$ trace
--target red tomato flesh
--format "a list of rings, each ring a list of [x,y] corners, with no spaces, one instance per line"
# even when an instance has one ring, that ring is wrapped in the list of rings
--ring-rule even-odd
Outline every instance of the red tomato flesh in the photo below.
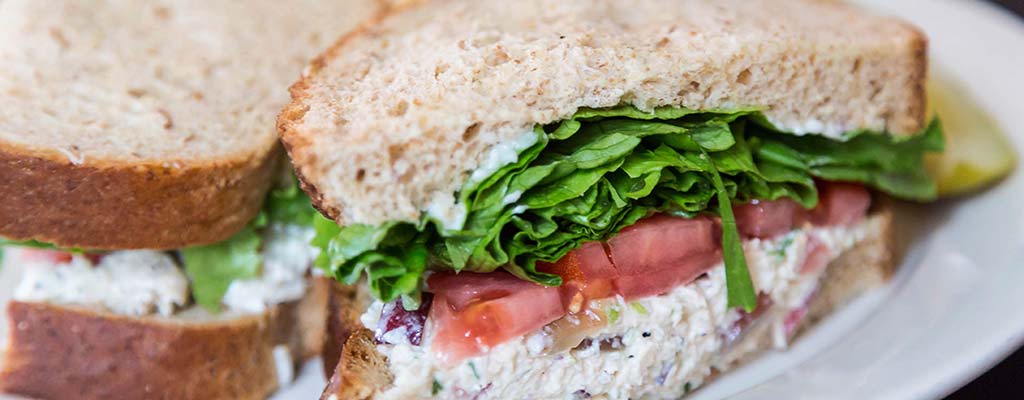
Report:
[[[505,272],[499,271],[485,274],[465,273],[456,274],[443,272],[431,275],[427,281],[428,286],[435,294],[429,316],[436,329],[432,347],[443,362],[455,363],[467,357],[475,355],[504,342],[524,335],[552,322],[566,314],[557,287],[547,287],[519,279]]]
[[[578,312],[586,299],[597,299],[615,296],[618,292],[616,281],[619,277],[619,272],[612,263],[604,244],[597,242],[590,242],[584,244],[578,249],[571,252],[556,263],[538,263],[537,267],[539,271],[558,275],[563,278],[563,285],[559,288],[565,309]]]
[[[73,253],[67,251],[50,249],[22,248],[20,252],[20,257],[26,261],[36,261],[54,264],[65,264],[70,263],[73,259]],[[94,265],[98,265],[105,255],[104,253],[93,252],[89,253],[82,253],[82,255],[90,261]]]
[[[819,204],[813,209],[808,212],[807,219],[816,226],[846,226],[854,224],[862,220],[867,213],[871,202],[870,193],[862,186],[855,184],[830,182],[818,184],[819,196]]]
[[[57,250],[43,249],[26,248],[21,250],[21,254],[20,256],[23,260],[33,262],[33,261],[44,262],[54,264],[64,264],[72,261],[73,255],[69,252],[61,251]]]
[[[745,237],[769,238],[789,232],[793,227],[797,213],[803,211],[795,201],[788,199],[780,199],[773,201],[761,201],[755,200],[749,203],[735,206],[733,209],[739,233]]]
[[[687,219],[665,215],[654,215],[624,229],[608,242],[609,255],[620,276],[615,281],[618,294],[627,300],[661,294],[681,285],[691,282],[721,261],[720,228],[716,220],[706,217]]]

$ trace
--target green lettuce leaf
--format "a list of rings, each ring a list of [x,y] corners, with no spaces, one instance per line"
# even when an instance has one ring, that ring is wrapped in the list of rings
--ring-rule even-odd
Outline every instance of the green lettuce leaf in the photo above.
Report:
[[[427,216],[417,223],[393,222],[378,226],[352,225],[339,228],[329,221],[319,224],[316,243],[324,250],[318,264],[336,278],[351,284],[366,275],[374,295],[385,301],[419,293],[424,269],[488,272],[501,268],[523,279],[546,285],[561,285],[561,278],[536,270],[537,261],[554,262],[587,241],[603,241],[642,218],[656,212],[690,217],[703,213],[720,216],[723,223],[723,248],[729,304],[750,310],[757,304],[731,207],[754,199],[771,200],[787,197],[810,209],[819,201],[814,179],[860,182],[899,198],[921,201],[935,199],[935,183],[923,172],[922,157],[925,152],[942,150],[942,129],[936,120],[922,133],[906,140],[872,132],[850,132],[841,141],[817,136],[797,136],[779,132],[755,109],[697,111],[679,108],[662,108],[648,114],[631,107],[581,110],[568,120],[535,129],[536,143],[520,152],[517,161],[499,169],[489,177],[468,182],[459,193],[458,203],[468,212],[464,227],[449,231]]]
[[[312,206],[310,200],[307,196],[300,188],[297,180],[293,178],[289,181],[287,185],[271,190],[267,197],[264,205],[264,209],[270,222],[282,224],[289,224],[303,226],[312,226],[315,217],[320,215]]]
[[[310,200],[299,188],[294,178],[287,186],[275,188],[268,194],[262,211],[244,229],[225,241],[205,246],[190,247],[181,250],[185,271],[191,281],[193,298],[197,304],[213,312],[220,311],[222,300],[232,281],[258,277],[263,263],[262,249],[263,243],[262,230],[268,223],[312,226],[319,215],[312,206]]]
[[[221,301],[231,283],[235,280],[258,277],[263,260],[260,250],[262,239],[255,224],[250,224],[228,240],[210,245],[181,249],[185,270],[192,283],[193,298],[197,304],[211,311],[220,311]]]
[[[1,238],[0,239],[0,247],[7,246],[27,247],[45,249],[58,249],[55,245],[48,243],[41,242],[33,240],[23,241],[17,241]]]

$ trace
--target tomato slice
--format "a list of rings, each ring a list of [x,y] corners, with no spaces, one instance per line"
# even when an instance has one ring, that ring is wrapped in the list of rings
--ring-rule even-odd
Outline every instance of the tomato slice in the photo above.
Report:
[[[494,346],[536,330],[564,316],[567,312],[562,303],[558,288],[541,286],[515,277],[505,272],[499,271],[485,274],[463,272],[459,274],[443,272],[432,274],[427,281],[429,289],[435,293],[429,317],[436,327],[432,348],[439,359],[451,365],[471,356],[479,354]]]
[[[611,259],[620,276],[615,281],[618,292],[626,300],[661,294],[683,284],[689,283],[721,261],[720,228],[716,220],[706,217],[688,219],[664,215],[654,215],[624,229],[607,243]]]
[[[656,215],[641,220],[622,231],[605,244],[594,242],[584,244],[581,248],[571,252],[556,263],[538,263],[538,270],[562,276],[564,281],[561,291],[563,303],[568,310],[578,312],[586,301],[611,297],[618,295],[628,300],[664,293],[680,285],[690,282],[721,261],[720,238],[720,228],[716,220],[706,217],[688,219],[664,215]]]
[[[862,220],[866,215],[871,203],[871,194],[862,186],[857,184],[829,182],[818,184],[819,198],[819,204],[808,213],[807,219],[816,226],[846,226],[854,224]]]
[[[25,248],[21,250],[20,255],[21,259],[30,262],[43,262],[51,264],[64,264],[72,262],[73,257],[72,253],[64,251],[45,249]]]
[[[538,271],[560,275],[563,279],[563,285],[559,288],[563,304],[566,309],[576,313],[584,307],[584,302],[588,299],[598,299],[616,296],[618,292],[615,282],[619,274],[607,253],[604,244],[597,242],[584,243],[580,248],[569,253],[556,263],[538,263],[537,267]]]
[[[754,200],[749,203],[735,206],[733,209],[739,231],[744,237],[771,238],[789,232],[793,227],[798,212],[802,210],[797,202],[787,198],[770,201],[762,201]]]
[[[771,238],[790,231],[796,225],[807,222],[820,226],[842,226],[854,224],[863,219],[871,203],[870,193],[861,185],[848,183],[818,182],[819,203],[813,210],[804,210],[793,200],[786,198],[770,201],[761,201],[755,200],[749,203],[735,206],[734,211],[739,231],[746,238]]]
[[[23,260],[31,262],[42,262],[57,265],[70,263],[73,260],[74,254],[68,251],[49,249],[27,248],[21,248],[19,257]],[[98,265],[107,253],[97,252],[88,252],[86,253],[80,253],[94,265]]]

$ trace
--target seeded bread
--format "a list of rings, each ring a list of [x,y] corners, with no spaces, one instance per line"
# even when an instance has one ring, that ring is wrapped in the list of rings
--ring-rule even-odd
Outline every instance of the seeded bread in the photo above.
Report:
[[[132,0],[6,0],[0,3],[0,114],[0,199],[0,235],[17,240],[34,239],[67,247],[98,248],[173,248],[224,240],[246,224],[259,211],[279,151],[273,118],[288,99],[285,89],[299,74],[304,64],[331,41],[380,9],[375,1],[263,0],[190,0],[147,2]]]
[[[318,280],[302,300],[282,305],[258,315],[211,315],[200,309],[190,309],[173,318],[137,318],[120,316],[84,308],[12,301],[6,306],[9,328],[8,345],[2,353],[0,364],[0,391],[40,399],[264,399],[278,389],[278,372],[274,354],[275,347],[284,346],[297,361],[317,355],[321,348],[326,317],[327,283]],[[293,368],[293,363],[280,367]]]
[[[797,328],[797,337],[818,322],[862,293],[882,285],[890,279],[895,269],[897,257],[892,238],[892,211],[883,207],[870,217],[878,221],[872,225],[875,229],[861,242],[831,263],[822,277],[818,293],[809,306],[808,313]],[[329,355],[341,354],[335,365],[327,370],[334,371],[320,400],[365,400],[373,398],[392,386],[394,378],[389,369],[386,357],[377,351],[372,332],[364,328],[352,308],[365,310],[368,305],[365,300],[347,304],[345,299],[351,299],[354,289],[336,287],[330,295],[342,301],[332,301],[329,313],[330,324],[344,325],[351,335],[343,341],[337,336],[328,336],[324,349],[331,349]],[[747,333],[731,348],[746,350],[732,352],[728,357],[729,362],[718,367],[716,374],[743,364],[772,349],[771,329],[757,329]]]
[[[760,106],[778,126],[796,133],[821,133],[833,136],[861,127],[905,136],[923,127],[926,38],[917,29],[897,19],[872,15],[841,2],[810,0],[652,0],[628,1],[579,0],[473,1],[439,0],[403,6],[345,36],[313,63],[292,89],[293,101],[278,118],[279,130],[292,159],[321,210],[342,224],[418,220],[422,211],[452,204],[457,190],[499,144],[508,145],[530,134],[532,127],[567,118],[581,107],[608,107],[626,103],[647,111],[658,106],[681,106],[702,109]]]

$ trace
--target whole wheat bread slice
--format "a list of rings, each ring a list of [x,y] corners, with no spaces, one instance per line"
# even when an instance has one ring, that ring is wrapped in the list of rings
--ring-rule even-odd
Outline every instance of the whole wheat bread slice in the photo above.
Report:
[[[602,108],[625,104],[646,110],[661,106],[681,106],[699,109],[759,107],[782,129],[833,135],[862,127],[904,136],[922,128],[924,113],[923,85],[926,71],[926,39],[915,27],[894,18],[875,16],[841,2],[808,0],[665,0],[613,1],[576,0],[476,1],[438,0],[401,7],[339,40],[307,69],[303,79],[292,87],[293,101],[278,118],[279,130],[290,155],[318,207],[341,224],[417,221],[424,210],[451,206],[456,192],[495,148],[529,137],[534,126],[568,118],[581,107]]]
[[[337,331],[351,332],[350,336],[328,335],[325,344],[325,363],[340,353],[340,358],[334,358],[334,364],[325,364],[327,371],[333,371],[328,385],[322,395],[321,400],[371,400],[386,390],[393,384],[394,375],[389,371],[387,358],[377,351],[373,333],[362,326],[358,316],[369,305],[364,297],[356,295],[357,289],[335,285],[330,295],[335,299],[330,302],[329,323],[344,327]],[[797,328],[797,336],[807,331],[815,324],[862,293],[885,284],[893,275],[898,257],[892,238],[893,214],[886,205],[873,213],[872,218],[879,220],[876,227],[865,239],[830,264],[821,279],[821,285],[816,296],[809,306],[808,313]],[[767,329],[753,330],[741,338],[745,343],[736,343],[733,348],[754,348],[754,351],[736,354],[729,365],[720,367],[716,374],[745,363],[772,349],[771,331]]]
[[[263,0],[182,0],[170,2],[144,2],[132,0],[6,0],[0,3],[0,148],[0,199],[0,236],[18,240],[34,239],[67,247],[98,248],[174,248],[223,240],[245,225],[259,211],[279,152],[273,117],[288,101],[286,89],[316,52],[380,8],[375,1]]]
[[[13,301],[7,305],[8,346],[0,352],[0,392],[43,399],[265,399],[278,389],[278,371],[273,352],[276,346],[285,346],[296,361],[318,355],[322,345],[327,306],[327,282],[317,279],[303,299],[278,306],[258,315],[212,315],[198,308],[187,310],[173,318],[140,318],[121,316],[85,308]]]

